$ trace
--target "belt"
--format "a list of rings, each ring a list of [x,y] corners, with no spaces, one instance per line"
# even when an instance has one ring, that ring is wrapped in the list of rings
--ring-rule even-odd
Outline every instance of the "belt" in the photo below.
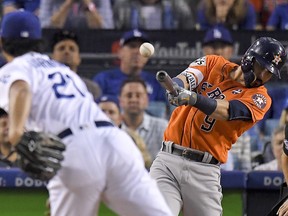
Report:
[[[207,153],[198,150],[187,148],[182,147],[176,144],[172,144],[171,148],[171,152],[168,151],[167,145],[166,145],[164,141],[163,144],[161,151],[167,152],[175,155],[181,156],[189,160],[191,160],[197,162],[207,163],[209,164],[220,165],[220,162],[214,157],[210,154],[206,152]],[[207,154],[211,155],[209,156],[211,157],[207,157]],[[206,157],[205,155],[206,153]]]
[[[111,122],[105,121],[96,121],[94,122],[96,127],[112,127],[114,126]],[[73,134],[72,130],[69,128],[68,128],[64,130],[57,135],[60,139],[62,139],[68,136]],[[84,127],[79,126],[79,128],[80,130],[84,128]]]

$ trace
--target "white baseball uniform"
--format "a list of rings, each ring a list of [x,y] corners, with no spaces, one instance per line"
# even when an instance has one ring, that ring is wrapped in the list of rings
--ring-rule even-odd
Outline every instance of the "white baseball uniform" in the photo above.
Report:
[[[61,169],[54,178],[50,180],[48,186],[52,216],[77,216],[81,215],[90,216],[97,215],[100,200],[104,201],[109,207],[120,215],[131,216],[168,216],[172,215],[156,185],[145,169],[141,154],[129,136],[118,128],[113,126],[107,117],[94,102],[93,98],[80,78],[67,67],[55,61],[51,60],[48,56],[32,52],[16,58],[0,69],[0,106],[8,112],[9,96],[9,89],[12,83],[17,80],[24,80],[29,84],[32,95],[32,103],[28,121],[26,125],[26,130],[31,130],[36,127],[45,132],[59,135],[66,145],[65,157]]]

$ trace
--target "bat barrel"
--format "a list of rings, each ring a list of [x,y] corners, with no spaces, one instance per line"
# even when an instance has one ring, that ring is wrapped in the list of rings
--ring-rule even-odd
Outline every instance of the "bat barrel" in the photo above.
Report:
[[[164,82],[167,76],[169,76],[166,71],[158,71],[156,75],[156,78],[158,82]]]
[[[168,90],[171,94],[176,96],[178,95],[177,90],[176,90],[174,85],[176,85],[173,82],[171,78],[166,71],[158,71],[156,75],[156,78],[157,80],[164,89]]]

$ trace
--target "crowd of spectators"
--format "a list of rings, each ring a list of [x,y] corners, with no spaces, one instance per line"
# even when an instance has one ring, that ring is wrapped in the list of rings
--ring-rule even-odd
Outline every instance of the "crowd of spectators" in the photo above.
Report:
[[[18,9],[22,9],[30,11],[36,14],[40,19],[43,28],[69,28],[114,29],[124,30],[136,28],[146,30],[173,29],[195,29],[206,30],[218,24],[222,24],[230,29],[236,30],[240,29],[259,30],[268,30],[287,29],[288,25],[287,10],[288,4],[287,0],[183,0],[63,0],[3,0],[1,3],[1,15]]]
[[[51,58],[69,66],[76,74],[81,63],[81,44],[73,29],[104,29],[124,31],[117,49],[117,57],[119,61],[117,67],[95,73],[93,79],[82,78],[97,103],[102,103],[103,109],[116,125],[126,130],[143,153],[143,158],[148,169],[161,146],[162,135],[170,113],[173,108],[167,103],[165,92],[156,80],[154,75],[144,69],[150,58],[140,56],[139,51],[140,45],[144,42],[150,42],[149,36],[145,34],[145,30],[202,30],[206,32],[202,42],[203,55],[213,54],[220,55],[231,61],[234,52],[233,39],[230,31],[245,30],[288,30],[288,0],[138,0],[2,0],[0,7],[1,15],[20,9],[27,10],[38,16],[43,28],[54,29],[58,30],[51,39]],[[248,171],[253,169],[262,163],[270,161],[258,160],[260,154],[262,158],[266,147],[272,149],[271,144],[274,138],[273,133],[283,129],[283,122],[287,120],[288,89],[271,88],[268,89],[273,101],[272,107],[260,123],[242,135],[233,146],[227,164],[221,168],[229,170],[235,169]],[[277,157],[277,153],[269,155],[274,165]],[[6,63],[0,55],[0,67]],[[121,85],[132,77],[140,79],[130,80],[123,86]],[[130,85],[136,86],[131,93]]]

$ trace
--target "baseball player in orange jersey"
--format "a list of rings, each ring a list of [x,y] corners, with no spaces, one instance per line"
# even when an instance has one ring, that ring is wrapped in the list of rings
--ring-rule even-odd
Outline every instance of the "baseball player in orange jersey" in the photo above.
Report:
[[[178,215],[182,209],[184,216],[217,216],[222,215],[221,199],[222,195],[220,181],[220,169],[219,165],[227,160],[227,152],[240,135],[261,120],[272,104],[266,88],[262,85],[269,81],[274,73],[280,79],[280,70],[286,61],[287,54],[281,43],[272,38],[262,37],[255,41],[243,56],[240,65],[230,62],[219,56],[209,55],[198,59],[190,64],[188,68],[173,79],[176,92],[168,91],[168,101],[177,107],[172,114],[167,128],[164,134],[164,141],[161,150],[154,161],[150,170],[150,174],[156,181],[174,215]]]

